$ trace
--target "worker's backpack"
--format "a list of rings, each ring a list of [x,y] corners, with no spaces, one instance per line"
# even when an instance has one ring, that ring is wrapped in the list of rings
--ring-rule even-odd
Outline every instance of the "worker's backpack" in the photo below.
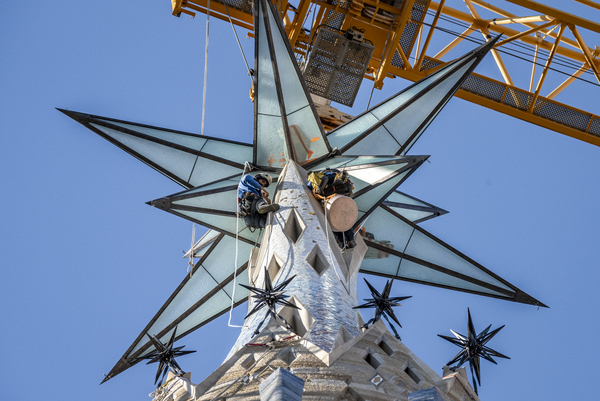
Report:
[[[352,194],[353,188],[353,183],[349,179],[347,171],[343,170],[345,171],[340,171],[336,172],[334,180],[332,184],[328,185],[328,187],[331,187],[332,193],[346,195],[348,196]],[[327,196],[327,189],[325,195]]]
[[[349,178],[347,171],[342,171],[335,169],[331,169],[327,168],[326,170],[317,172],[311,172],[308,177],[308,181],[312,184],[313,192],[317,199],[321,199],[331,197],[332,195],[339,194],[348,196],[352,194],[353,189],[353,185]],[[328,176],[328,182],[321,195],[316,193],[315,188],[320,187],[324,176]]]

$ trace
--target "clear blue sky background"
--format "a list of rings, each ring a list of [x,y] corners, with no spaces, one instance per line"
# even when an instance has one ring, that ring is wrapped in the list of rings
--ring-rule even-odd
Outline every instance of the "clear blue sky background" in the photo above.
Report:
[[[147,206],[144,202],[179,191],[178,186],[57,111],[57,107],[200,133],[206,16],[174,18],[170,14],[170,2],[76,1],[0,2],[0,179],[5,206],[0,218],[0,339],[2,399],[37,400],[144,400],[153,389],[155,366],[138,365],[99,387],[99,383],[186,274],[187,261],[180,257],[191,243],[191,223]],[[451,212],[421,226],[551,307],[544,309],[397,281],[396,295],[413,295],[398,311],[404,343],[437,372],[458,350],[435,335],[466,331],[466,309],[470,306],[477,329],[507,325],[489,345],[513,359],[482,364],[482,400],[592,399],[597,390],[599,300],[598,247],[600,154],[599,148],[454,98],[411,151],[432,156],[400,189]],[[229,24],[211,19],[206,135],[252,141],[252,103],[248,100],[249,81]],[[179,361],[197,384],[220,365],[239,332],[220,318],[181,341],[196,353]],[[600,115],[598,86],[575,84],[556,99]],[[596,21],[600,20],[600,12],[569,1],[551,1],[556,6]],[[406,86],[405,80],[387,80],[382,91],[375,91],[373,105]],[[366,81],[351,113],[357,114],[365,109],[371,85]],[[478,69],[500,77],[490,56]],[[239,29],[248,57],[252,58],[253,42]],[[524,62],[506,61],[513,68],[528,68]],[[244,314],[243,306],[233,315],[239,325]],[[591,46],[599,44],[598,36],[585,36]],[[474,45],[467,44],[450,59]],[[465,9],[460,1],[448,4]]]

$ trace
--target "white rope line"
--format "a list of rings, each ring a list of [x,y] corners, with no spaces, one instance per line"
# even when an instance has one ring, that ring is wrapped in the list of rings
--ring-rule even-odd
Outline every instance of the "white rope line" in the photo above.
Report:
[[[231,308],[230,306],[228,325],[230,327],[241,328],[244,326],[234,325],[231,324],[232,315],[232,311],[234,307],[235,293],[237,282],[238,257],[239,239],[239,208],[237,198],[235,207],[236,213],[236,234],[235,249],[234,272],[233,289],[231,299]],[[247,171],[252,168],[250,163],[246,161],[244,167],[242,178],[243,178]]]
[[[231,299],[231,305],[229,313],[228,327],[232,327],[239,328],[244,327],[239,325],[232,325],[231,322],[232,317],[232,313],[234,306],[235,292],[237,284],[237,271],[238,249],[238,245],[239,237],[238,239],[239,229],[239,217],[236,218],[236,242],[235,251],[234,272],[233,289]],[[237,211],[237,204],[236,209]]]
[[[196,227],[196,223],[193,223],[192,230],[192,236],[191,245],[188,264],[187,272],[188,272],[191,279],[192,275],[192,274],[194,266],[194,258],[195,250],[194,252],[195,241]]]
[[[344,282],[340,276],[337,270],[333,261],[333,257],[331,251],[331,245],[329,241],[329,233],[328,224],[327,207],[329,200],[330,199],[326,199],[325,208],[325,227],[327,242],[329,252],[330,262],[338,278],[344,286],[345,288],[346,286]],[[345,241],[345,235],[344,237],[344,243]]]
[[[208,0],[207,3],[206,33],[205,50],[205,58],[204,75],[203,98],[202,118],[201,127],[201,135],[204,135],[205,119],[206,104],[207,82],[207,74],[208,58],[209,36],[209,30],[210,8],[210,0]]]

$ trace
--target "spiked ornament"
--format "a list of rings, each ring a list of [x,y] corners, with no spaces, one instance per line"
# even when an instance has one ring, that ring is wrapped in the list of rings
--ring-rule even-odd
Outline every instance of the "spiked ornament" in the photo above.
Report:
[[[160,387],[169,369],[177,376],[183,376],[185,373],[174,359],[177,357],[195,352],[197,351],[181,351],[186,346],[181,346],[173,348],[177,328],[176,326],[168,342],[164,345],[156,336],[152,336],[146,333],[155,347],[155,351],[143,357],[139,358],[139,360],[149,359],[148,364],[159,362],[154,384],[158,383],[157,387]],[[159,380],[162,371],[162,376]]]
[[[497,364],[493,357],[498,357],[508,359],[510,358],[493,350],[485,345],[489,341],[504,327],[504,325],[490,332],[491,325],[477,335],[468,308],[468,326],[467,337],[452,330],[451,331],[456,338],[440,335],[438,336],[462,348],[463,348],[454,358],[447,363],[448,367],[454,364],[457,364],[451,368],[456,369],[462,366],[464,363],[469,362],[473,386],[477,394],[477,384],[481,385],[480,374],[480,357],[481,357],[495,364]]]
[[[397,302],[413,297],[411,296],[397,297],[389,298],[393,281],[394,280],[388,280],[385,285],[383,292],[381,294],[365,279],[364,279],[371,292],[373,299],[364,299],[367,303],[355,307],[352,309],[369,308],[375,308],[374,317],[362,326],[362,328],[368,328],[369,325],[378,321],[383,316],[392,329],[397,339],[401,339],[395,328],[388,318],[388,316],[401,327],[402,327],[392,308],[393,307],[402,305]]]
[[[262,325],[269,316],[271,316],[288,329],[292,330],[291,325],[280,315],[276,312],[275,308],[277,304],[291,307],[297,309],[301,309],[286,300],[289,296],[284,295],[284,288],[293,280],[295,276],[293,276],[275,287],[273,287],[268,270],[265,268],[265,289],[240,284],[240,285],[255,294],[250,296],[258,300],[258,301],[251,311],[246,315],[245,319],[257,312],[266,306],[268,311],[264,318],[257,327],[254,334],[258,334]]]

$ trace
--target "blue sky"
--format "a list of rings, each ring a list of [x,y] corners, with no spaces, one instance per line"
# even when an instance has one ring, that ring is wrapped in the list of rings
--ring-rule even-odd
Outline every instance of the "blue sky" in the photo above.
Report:
[[[53,109],[57,107],[198,133],[201,125],[205,16],[172,18],[168,0],[144,3],[106,1],[3,2],[0,6],[0,123],[0,179],[6,206],[0,218],[0,289],[2,341],[0,374],[4,399],[145,399],[152,390],[155,367],[138,365],[101,386],[97,385],[184,277],[188,262],[180,257],[190,247],[192,224],[149,206],[144,202],[179,191],[180,187]],[[488,401],[511,399],[586,399],[596,386],[596,362],[600,357],[597,339],[600,297],[598,293],[600,248],[597,243],[600,155],[599,148],[454,98],[410,152],[432,156],[400,189],[451,212],[421,226],[550,307],[543,309],[403,282],[394,283],[396,295],[412,295],[397,312],[403,327],[400,332],[406,345],[437,372],[458,350],[435,335],[466,331],[466,309],[470,306],[476,329],[507,324],[489,345],[513,359],[482,364],[481,398]],[[211,19],[205,135],[252,141],[252,104],[248,99],[249,80],[229,24]],[[227,318],[219,318],[180,342],[199,352],[179,360],[196,384],[218,367],[236,339],[239,330],[227,327]],[[556,99],[600,115],[597,86],[576,84]],[[600,20],[600,12],[566,0],[548,2],[595,21]],[[387,80],[382,91],[374,91],[373,105],[403,88],[406,81]],[[365,81],[351,114],[359,114],[366,106],[371,85]],[[247,56],[252,60],[253,42],[239,31]],[[477,68],[499,75],[490,57]],[[232,319],[239,324],[244,314],[241,306]],[[597,35],[586,38],[591,46],[598,44]],[[383,280],[366,277],[382,288]]]

